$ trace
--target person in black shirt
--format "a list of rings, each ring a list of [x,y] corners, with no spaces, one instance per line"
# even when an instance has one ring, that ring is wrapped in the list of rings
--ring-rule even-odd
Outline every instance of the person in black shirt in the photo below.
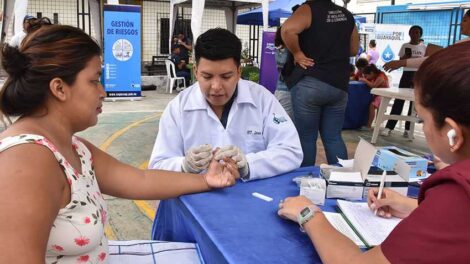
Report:
[[[286,72],[286,83],[291,90],[293,107],[296,126],[300,137],[304,154],[303,166],[315,165],[316,156],[316,142],[319,131],[325,148],[327,160],[330,164],[337,163],[338,158],[347,159],[347,150],[341,135],[348,95],[347,91],[349,80],[349,57],[358,54],[359,37],[352,14],[346,9],[336,5],[329,0],[317,0],[304,2],[282,26],[282,38],[293,56],[291,61],[292,69]]]

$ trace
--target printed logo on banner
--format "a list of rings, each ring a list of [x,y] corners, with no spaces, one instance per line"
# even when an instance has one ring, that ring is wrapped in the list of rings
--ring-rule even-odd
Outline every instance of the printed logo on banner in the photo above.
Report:
[[[397,41],[403,41],[404,39],[404,32],[398,31],[379,31],[377,32],[376,33],[376,40],[380,40]]]
[[[275,50],[276,48],[274,44],[275,43],[267,43],[265,50],[265,53],[269,54],[273,54],[273,55],[275,54]]]
[[[131,43],[131,42],[126,39],[117,39],[119,40],[115,41],[112,47],[112,51],[113,55],[117,60],[121,61],[125,61],[129,60],[132,56],[133,52],[133,47]]]
[[[395,59],[395,55],[393,51],[390,46],[391,45],[387,45],[387,46],[382,53],[382,60],[385,62],[389,62]]]

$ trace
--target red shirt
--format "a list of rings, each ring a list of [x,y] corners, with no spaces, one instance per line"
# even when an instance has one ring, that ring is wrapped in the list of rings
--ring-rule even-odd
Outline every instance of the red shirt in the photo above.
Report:
[[[418,201],[419,205],[413,212],[398,225],[380,246],[386,258],[392,263],[443,263],[447,264],[470,263],[470,160],[465,160],[454,164],[434,174],[424,182],[421,188]]]

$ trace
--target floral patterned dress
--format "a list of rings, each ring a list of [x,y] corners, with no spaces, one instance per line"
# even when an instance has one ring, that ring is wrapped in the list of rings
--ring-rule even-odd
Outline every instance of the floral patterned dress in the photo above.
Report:
[[[18,136],[8,137],[0,140],[0,152],[20,144],[30,143],[43,145],[52,151],[64,172],[71,189],[71,201],[64,208],[60,209],[50,232],[48,244],[47,245],[45,262],[49,264],[56,263],[107,263],[108,253],[108,244],[107,239],[104,234],[104,228],[107,216],[107,209],[104,198],[99,189],[92,164],[93,160],[90,152],[82,142],[74,136],[72,140],[74,149],[77,151],[81,161],[82,171],[80,172],[73,168],[70,164],[50,141],[42,136],[27,134],[23,134]]]

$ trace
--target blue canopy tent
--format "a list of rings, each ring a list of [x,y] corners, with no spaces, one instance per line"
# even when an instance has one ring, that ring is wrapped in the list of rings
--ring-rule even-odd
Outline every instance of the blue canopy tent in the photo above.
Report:
[[[305,2],[305,0],[276,0],[269,3],[268,24],[270,26],[280,26],[280,18],[285,18],[289,17],[292,13],[291,8],[296,5],[299,4],[299,5]],[[257,8],[244,13],[237,16],[237,24],[252,25],[263,25],[262,12],[262,8]]]

